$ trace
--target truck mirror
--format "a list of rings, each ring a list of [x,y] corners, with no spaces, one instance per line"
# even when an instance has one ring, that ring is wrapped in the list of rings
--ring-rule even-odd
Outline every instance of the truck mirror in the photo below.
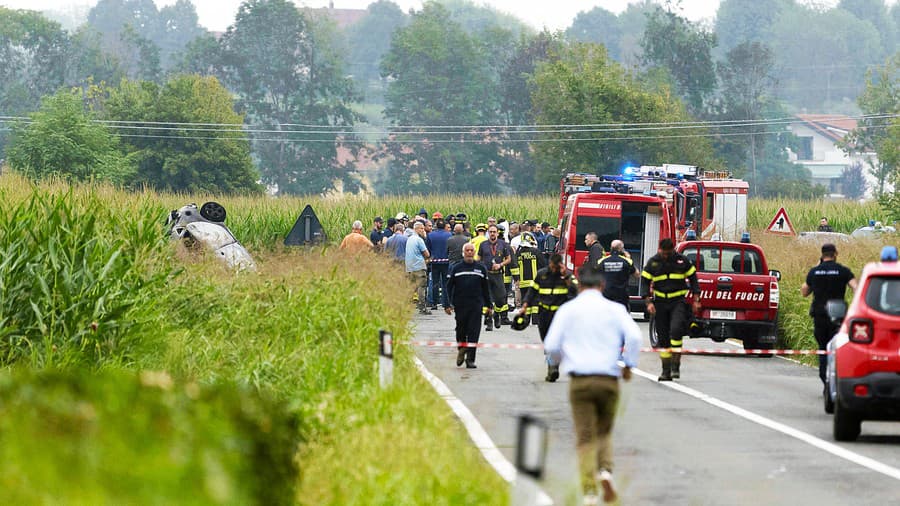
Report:
[[[780,281],[781,279],[781,275],[780,271],[776,270],[770,270],[769,273],[770,276],[774,276],[776,279]]]
[[[846,303],[842,300],[838,299],[834,299],[826,301],[826,311],[830,319],[837,323],[842,322],[846,315],[847,307]]]

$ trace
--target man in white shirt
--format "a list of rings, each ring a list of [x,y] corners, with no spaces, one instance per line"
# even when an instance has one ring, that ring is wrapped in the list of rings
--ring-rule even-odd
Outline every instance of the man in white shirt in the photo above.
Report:
[[[586,504],[596,504],[597,484],[602,489],[604,503],[617,500],[612,475],[613,466],[612,459],[611,434],[619,395],[619,377],[630,381],[632,367],[636,367],[641,343],[640,329],[623,306],[602,297],[603,273],[595,265],[585,265],[578,271],[579,295],[559,308],[552,322],[544,343],[545,353],[551,366],[560,365],[562,373],[570,375],[569,397],[573,414],[582,487]]]

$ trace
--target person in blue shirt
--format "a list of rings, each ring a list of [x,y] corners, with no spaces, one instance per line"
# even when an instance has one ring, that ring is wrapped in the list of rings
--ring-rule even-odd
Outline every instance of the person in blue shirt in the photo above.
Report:
[[[448,250],[448,241],[452,236],[447,225],[442,219],[438,219],[435,224],[434,230],[428,234],[428,248],[431,254],[431,271],[429,293],[429,303],[432,309],[437,309],[438,302],[443,300],[443,293],[446,289],[447,276],[449,267]]]
[[[558,308],[543,345],[550,366],[559,365],[563,374],[570,375],[569,397],[573,415],[582,488],[587,503],[596,498],[598,484],[602,490],[604,502],[612,502],[617,498],[612,476],[613,466],[611,436],[619,395],[619,378],[630,380],[632,367],[636,367],[641,343],[640,329],[623,306],[602,296],[604,274],[594,265],[588,264],[578,270],[579,296]]]
[[[395,225],[393,236],[389,237],[385,245],[385,251],[389,254],[391,258],[399,263],[405,263],[406,253],[406,245],[408,238],[404,232],[405,228],[403,224],[398,222]]]

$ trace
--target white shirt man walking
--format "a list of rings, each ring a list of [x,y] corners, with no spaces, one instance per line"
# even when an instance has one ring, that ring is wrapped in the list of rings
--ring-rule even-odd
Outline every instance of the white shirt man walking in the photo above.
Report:
[[[545,352],[550,366],[561,365],[561,373],[570,375],[569,397],[573,414],[584,504],[597,504],[597,484],[602,489],[604,502],[612,502],[617,498],[612,476],[613,465],[612,458],[611,434],[619,396],[619,377],[630,381],[632,367],[636,367],[641,343],[640,330],[624,307],[603,297],[603,273],[595,265],[585,265],[578,271],[579,295],[559,308],[552,322],[544,343]],[[619,361],[624,362],[624,369],[619,365]]]

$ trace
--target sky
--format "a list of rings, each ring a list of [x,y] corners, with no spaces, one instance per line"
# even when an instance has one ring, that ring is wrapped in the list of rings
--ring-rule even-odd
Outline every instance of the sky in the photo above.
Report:
[[[546,28],[553,30],[567,28],[578,13],[599,6],[617,14],[623,11],[632,0],[472,0],[474,3],[488,5],[500,11],[514,15],[537,29]],[[212,31],[224,31],[233,21],[238,7],[242,0],[193,0],[201,25]],[[98,0],[0,0],[0,5],[17,9],[48,10],[71,12],[74,8],[86,12]],[[713,20],[720,0],[681,0],[682,14],[692,21]],[[333,0],[335,8],[364,9],[375,0]],[[422,0],[392,0],[407,12],[410,8],[421,9]],[[330,0],[293,0],[296,4],[315,8],[328,6]],[[800,0],[833,7],[839,0]],[[154,0],[158,7],[175,3],[176,0]],[[887,0],[889,5],[900,0]]]
[[[514,15],[536,28],[564,29],[568,27],[578,12],[590,10],[597,5],[618,14],[627,7],[629,0],[473,0],[473,3],[488,5],[500,11]],[[224,31],[233,20],[241,0],[191,0],[196,8],[201,25],[212,31]],[[0,5],[14,9],[50,10],[68,12],[74,7],[80,7],[86,10],[96,4],[96,0],[0,0]],[[692,20],[709,19],[714,17],[719,0],[683,0],[682,4],[685,16]],[[364,9],[375,0],[333,0],[335,8]],[[411,8],[421,9],[422,0],[392,0],[406,12]],[[314,8],[328,6],[328,0],[293,0],[296,4]],[[175,0],[154,0],[158,7],[175,3]]]

